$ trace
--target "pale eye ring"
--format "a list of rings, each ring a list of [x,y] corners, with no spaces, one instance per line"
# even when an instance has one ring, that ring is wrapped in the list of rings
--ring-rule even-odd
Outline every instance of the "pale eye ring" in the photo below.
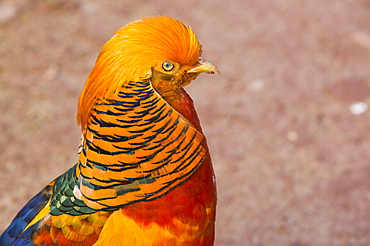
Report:
[[[163,61],[162,68],[166,71],[171,71],[174,67],[174,65],[170,62],[166,62],[168,61],[164,62]]]

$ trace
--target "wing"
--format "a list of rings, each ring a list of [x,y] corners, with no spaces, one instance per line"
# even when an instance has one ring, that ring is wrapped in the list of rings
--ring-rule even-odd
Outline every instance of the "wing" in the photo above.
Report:
[[[50,199],[52,194],[52,188],[55,182],[53,181],[43,189],[26,204],[20,211],[13,220],[10,225],[3,233],[0,238],[0,245],[6,246],[7,245],[12,245],[15,241],[30,224],[39,213],[46,209],[45,207]],[[34,245],[32,244],[23,244],[26,245]]]
[[[73,189],[76,184],[76,165],[52,182],[26,204],[0,238],[0,245],[4,246],[11,245],[22,245],[26,246],[43,245],[82,245],[91,245],[96,241],[101,230],[112,211],[97,211],[88,207],[81,201],[75,198],[73,194]]]

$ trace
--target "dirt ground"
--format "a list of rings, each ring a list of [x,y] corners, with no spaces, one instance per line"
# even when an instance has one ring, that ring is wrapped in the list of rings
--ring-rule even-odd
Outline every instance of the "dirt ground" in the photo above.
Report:
[[[194,100],[208,140],[217,177],[219,198],[218,206],[216,246],[250,245],[315,246],[340,245],[351,246],[370,245],[370,112],[365,109],[370,100],[370,0],[235,0],[231,1],[211,0],[164,1],[32,0],[1,0],[0,5],[0,130],[0,232],[4,230],[18,210],[47,183],[76,163],[80,132],[75,117],[78,96],[102,46],[117,28],[135,19],[164,13],[192,26],[203,45],[204,57],[218,66],[222,74],[218,76],[202,75],[187,88]]]

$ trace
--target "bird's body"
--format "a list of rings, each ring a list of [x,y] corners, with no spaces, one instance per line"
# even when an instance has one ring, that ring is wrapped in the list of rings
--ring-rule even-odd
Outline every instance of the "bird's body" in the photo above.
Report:
[[[213,245],[215,220],[216,198],[215,180],[209,152],[191,99],[182,87],[189,83],[201,72],[218,73],[217,68],[200,58],[201,46],[191,29],[168,16],[143,19],[129,24],[119,30],[113,38],[106,43],[85,85],[79,101],[78,121],[82,127],[82,139],[79,152],[80,156],[77,164],[46,187],[23,208],[0,238],[0,245],[171,245]]]

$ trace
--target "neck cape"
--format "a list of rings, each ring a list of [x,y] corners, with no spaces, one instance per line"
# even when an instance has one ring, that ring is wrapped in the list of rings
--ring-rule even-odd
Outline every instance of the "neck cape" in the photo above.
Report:
[[[176,110],[155,91],[148,80],[138,82],[129,82],[122,87],[118,94],[112,94],[112,98],[107,97],[101,100],[94,106],[89,123],[84,130],[79,154],[80,158],[76,169],[77,183],[73,191],[75,196],[86,203],[89,207],[99,210],[117,207],[136,202],[153,200],[164,195],[190,178],[201,165],[206,155],[206,151],[202,144],[204,137],[200,130],[199,123],[195,114],[192,123]],[[195,111],[191,102],[186,102],[192,105],[185,105],[190,113]]]

